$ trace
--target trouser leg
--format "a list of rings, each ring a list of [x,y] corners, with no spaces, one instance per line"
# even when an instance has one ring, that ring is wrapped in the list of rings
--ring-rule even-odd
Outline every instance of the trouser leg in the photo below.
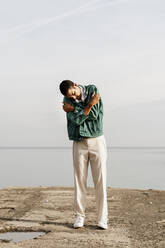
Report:
[[[89,139],[89,157],[91,168],[92,175],[94,183],[96,198],[96,203],[98,214],[97,213],[98,221],[107,221],[108,215],[107,204],[107,200],[106,181],[106,167],[107,155],[107,151],[106,144],[104,136],[100,136],[93,139]]]
[[[74,210],[76,214],[76,215],[80,215],[84,217],[85,217],[86,200],[87,188],[87,184],[88,164],[88,150],[86,146],[85,141],[73,141],[73,156],[74,176]]]

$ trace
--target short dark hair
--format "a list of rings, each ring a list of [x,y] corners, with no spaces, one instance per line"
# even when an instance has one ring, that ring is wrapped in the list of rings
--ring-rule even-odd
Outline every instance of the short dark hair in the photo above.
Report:
[[[66,96],[68,89],[74,86],[74,82],[73,82],[69,80],[63,80],[60,84],[59,88],[60,88],[61,93],[65,96]]]

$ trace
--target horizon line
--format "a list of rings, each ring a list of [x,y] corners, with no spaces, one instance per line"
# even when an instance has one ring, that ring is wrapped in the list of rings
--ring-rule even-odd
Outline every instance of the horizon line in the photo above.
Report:
[[[72,146],[0,146],[0,149],[72,149]],[[165,149],[165,146],[107,146],[107,149]]]

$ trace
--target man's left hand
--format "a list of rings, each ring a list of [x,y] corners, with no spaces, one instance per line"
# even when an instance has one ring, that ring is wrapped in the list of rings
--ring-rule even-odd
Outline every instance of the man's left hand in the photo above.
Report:
[[[63,103],[63,110],[66,112],[74,111],[74,106],[71,105],[71,104],[64,102]]]

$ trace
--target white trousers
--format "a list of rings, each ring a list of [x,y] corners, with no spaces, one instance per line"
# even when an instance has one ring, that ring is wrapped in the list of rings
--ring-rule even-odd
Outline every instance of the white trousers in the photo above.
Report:
[[[95,193],[97,212],[97,221],[107,221],[108,214],[107,205],[106,179],[106,170],[107,152],[106,143],[104,135],[93,138],[85,138],[80,141],[73,141],[73,154],[74,176],[74,210],[76,214],[85,217],[87,186],[88,165],[90,161],[90,163],[93,181],[94,183]]]

